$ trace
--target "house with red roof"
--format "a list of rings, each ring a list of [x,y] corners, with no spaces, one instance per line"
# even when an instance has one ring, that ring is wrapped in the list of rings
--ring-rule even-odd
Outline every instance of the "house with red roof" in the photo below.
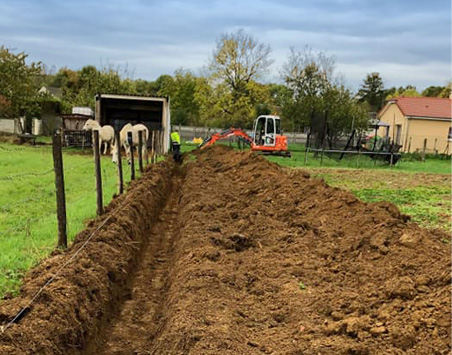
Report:
[[[388,136],[394,143],[402,145],[401,152],[411,152],[422,151],[425,145],[427,153],[451,154],[452,150],[452,113],[451,98],[421,97],[400,97],[389,101],[378,114],[378,119],[388,125],[388,131],[383,133]]]

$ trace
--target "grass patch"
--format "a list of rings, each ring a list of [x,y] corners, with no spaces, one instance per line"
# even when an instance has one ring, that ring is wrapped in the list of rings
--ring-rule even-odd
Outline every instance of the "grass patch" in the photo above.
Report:
[[[321,168],[308,169],[313,176],[323,178],[329,185],[349,190],[364,202],[375,202],[388,201],[394,203],[403,213],[411,216],[413,221],[426,228],[439,228],[449,233],[451,232],[451,211],[450,207],[451,195],[450,176],[437,174],[416,173],[396,171]]]
[[[395,171],[422,172],[440,174],[451,174],[452,171],[450,159],[428,158],[425,162],[413,160],[411,156],[403,157],[394,167],[383,161],[373,160],[369,156],[359,155],[347,155],[341,160],[337,159],[340,154],[336,154],[336,159],[328,156],[324,155],[323,160],[320,159],[320,153],[316,158],[313,152],[306,154],[304,145],[298,144],[290,144],[289,149],[292,153],[292,157],[288,158],[276,157],[268,157],[269,160],[284,166],[296,168],[299,167],[311,167],[316,168],[321,167],[363,169],[378,169]]]
[[[365,189],[351,190],[355,195],[364,201],[370,202],[389,201],[393,203],[399,207],[402,213],[412,216],[412,220],[424,227],[429,228],[439,228],[450,232],[450,212],[444,202],[444,197],[450,195],[450,189],[446,188],[441,188],[433,186],[429,187],[425,187],[409,188],[401,190],[385,189]]]

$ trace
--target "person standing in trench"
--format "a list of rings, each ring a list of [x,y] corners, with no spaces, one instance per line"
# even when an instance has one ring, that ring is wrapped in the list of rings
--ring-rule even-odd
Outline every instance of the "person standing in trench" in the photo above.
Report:
[[[173,158],[175,162],[179,163],[181,162],[180,143],[180,138],[179,131],[176,129],[172,129],[171,137],[173,156]]]

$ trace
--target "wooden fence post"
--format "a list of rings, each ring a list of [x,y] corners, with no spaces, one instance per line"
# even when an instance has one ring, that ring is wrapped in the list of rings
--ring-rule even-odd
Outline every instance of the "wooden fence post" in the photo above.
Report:
[[[422,153],[422,161],[426,162],[425,161],[425,158],[427,146],[427,138],[425,138],[424,141]]]
[[[64,173],[63,168],[62,149],[61,136],[59,132],[57,132],[52,136],[53,148],[53,153],[54,169],[55,177],[56,195],[57,209],[58,231],[58,240],[57,247],[63,248],[67,248],[67,232],[66,223],[67,225],[66,210],[65,192],[64,181]]]
[[[155,138],[155,151],[156,155],[155,158],[155,162],[157,162],[158,157],[160,154],[160,131],[156,131]]]
[[[97,211],[97,215],[101,215],[103,212],[103,200],[102,187],[101,166],[100,157],[99,134],[99,130],[93,130],[94,144],[94,151],[95,173],[96,181]]]
[[[155,162],[155,131],[153,130],[151,134],[151,163],[154,164]]]
[[[143,158],[142,154],[143,144],[143,131],[141,130],[139,131],[138,132],[138,161],[139,169],[140,173],[143,173],[144,169],[143,168]]]
[[[135,180],[135,175],[134,158],[134,154],[133,139],[132,132],[128,132],[127,134],[128,144],[129,142],[130,156],[130,160],[131,176],[131,180]]]
[[[148,165],[150,164],[149,159],[149,131],[147,138],[145,132],[143,132],[143,138],[145,142],[144,141],[145,146],[145,150],[146,156],[144,157],[145,159],[146,165]]]
[[[153,142],[154,155],[153,159],[154,161],[154,165],[157,161],[158,149],[158,131],[154,131]]]
[[[158,154],[157,159],[160,154],[161,156],[161,131],[158,131],[157,134],[157,152]]]
[[[117,162],[118,174],[118,191],[121,195],[124,191],[124,185],[122,167],[121,146],[120,138],[120,134],[118,130],[115,133],[116,149],[116,153],[118,158]]]

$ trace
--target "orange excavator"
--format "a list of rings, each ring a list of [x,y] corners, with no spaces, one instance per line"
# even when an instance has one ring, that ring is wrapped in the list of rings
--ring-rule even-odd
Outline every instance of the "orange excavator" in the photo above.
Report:
[[[278,155],[288,157],[292,156],[288,150],[287,137],[281,134],[281,126],[280,117],[272,115],[262,115],[257,118],[254,123],[252,136],[249,135],[244,131],[240,129],[232,128],[216,133],[209,137],[207,137],[199,147],[202,149],[208,146],[213,145],[216,141],[229,138],[229,137],[236,136],[243,142],[250,145],[252,150],[262,154],[273,155]]]

